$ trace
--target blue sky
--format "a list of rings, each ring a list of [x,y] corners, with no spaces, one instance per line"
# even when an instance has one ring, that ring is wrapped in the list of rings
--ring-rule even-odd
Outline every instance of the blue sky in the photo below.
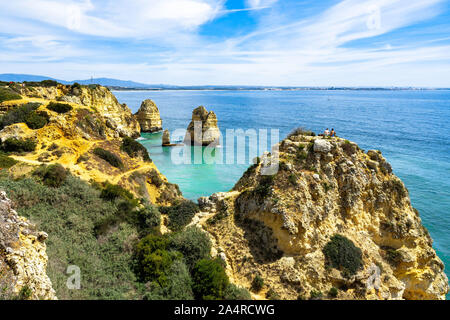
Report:
[[[3,2],[0,14],[0,73],[22,73],[44,75],[66,80],[105,77],[143,82],[185,85],[274,85],[307,86],[406,86],[450,87],[450,0],[346,0],[342,1],[288,0],[85,0],[78,1],[58,0],[15,0]]]

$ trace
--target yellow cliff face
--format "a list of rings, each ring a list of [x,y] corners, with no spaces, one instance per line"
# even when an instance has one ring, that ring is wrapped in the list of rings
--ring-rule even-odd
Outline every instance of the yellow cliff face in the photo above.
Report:
[[[333,298],[329,293],[331,288],[337,288],[337,299],[444,299],[448,289],[448,280],[443,271],[444,266],[432,247],[432,241],[417,212],[411,205],[407,189],[393,173],[391,167],[378,151],[371,150],[365,153],[354,143],[338,138],[327,139],[299,134],[290,136],[279,144],[280,167],[274,176],[261,176],[261,166],[274,160],[275,154],[263,156],[260,163],[250,168],[239,181],[232,192],[214,195],[200,200],[203,218],[196,221],[210,234],[217,254],[221,254],[227,262],[227,272],[234,283],[250,288],[256,273],[265,280],[265,287],[259,292],[254,292],[254,298],[264,298],[267,291],[271,289],[284,299],[310,298],[322,293],[322,298]],[[323,249],[335,235],[340,235],[351,241],[361,252],[361,265],[353,275],[343,269],[329,264]]]
[[[16,212],[12,209],[11,201],[7,198],[5,192],[0,192],[0,297],[7,299],[18,297],[21,299],[40,299],[51,300],[56,299],[55,293],[51,282],[46,273],[46,269],[48,260],[45,242],[47,235],[45,232],[40,232],[36,231],[34,226],[28,222],[25,218],[18,216]]]
[[[43,128],[32,130],[24,123],[18,123],[7,126],[0,133],[0,138],[2,142],[9,138],[24,139],[31,139],[36,142],[36,150],[31,152],[12,155],[15,159],[21,161],[21,169],[16,171],[16,165],[9,170],[15,176],[20,175],[26,165],[35,166],[43,164],[59,163],[75,175],[87,181],[94,181],[100,183],[107,181],[114,184],[118,184],[131,191],[139,198],[145,198],[155,204],[170,204],[173,200],[182,197],[177,185],[170,184],[164,176],[160,174],[158,170],[151,160],[145,159],[140,155],[132,156],[121,149],[123,138],[128,137],[134,138],[140,135],[140,126],[127,106],[119,104],[114,96],[107,88],[99,86],[95,88],[65,86],[60,85],[56,88],[32,88],[33,96],[24,95],[22,100],[9,101],[1,104],[16,107],[27,102],[37,102],[42,105],[35,111],[48,114],[48,122]],[[119,168],[112,165],[100,157],[94,151],[99,148],[108,151],[120,159],[122,164]],[[61,114],[49,109],[49,104],[55,102],[68,104],[73,108],[69,111]],[[30,89],[24,88],[22,93],[29,94]],[[51,96],[52,100],[44,99]]]

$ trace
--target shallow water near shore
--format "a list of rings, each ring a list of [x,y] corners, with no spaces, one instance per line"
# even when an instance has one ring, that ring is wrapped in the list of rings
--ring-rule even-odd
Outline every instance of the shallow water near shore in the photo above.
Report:
[[[448,132],[450,117],[450,90],[367,91],[361,90],[333,91],[310,90],[306,91],[118,91],[114,92],[119,101],[128,105],[135,113],[144,99],[152,99],[159,108],[164,127],[172,133],[177,129],[185,129],[190,122],[192,110],[200,104],[216,113],[219,127],[225,137],[225,129],[278,129],[280,141],[295,128],[301,126],[319,133],[326,128],[334,128],[340,137],[356,142],[364,150],[379,149],[392,165],[395,174],[402,179],[409,191],[413,206],[418,209],[423,222],[430,232],[438,255],[445,263],[447,277],[450,273],[450,151]],[[161,147],[162,133],[142,134],[141,143],[148,148],[151,157],[161,172],[173,183],[178,184],[185,197],[194,200],[201,196],[207,196],[215,192],[229,191],[250,164],[173,164],[172,153],[178,154],[183,147]],[[255,151],[261,153],[261,150],[246,150],[248,160]],[[226,152],[225,144],[220,151]],[[215,156],[220,157],[219,151]]]

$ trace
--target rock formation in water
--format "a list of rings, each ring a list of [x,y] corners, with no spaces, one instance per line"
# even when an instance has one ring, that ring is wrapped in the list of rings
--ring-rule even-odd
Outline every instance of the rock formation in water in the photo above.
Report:
[[[215,194],[198,200],[203,212],[193,220],[210,233],[214,246],[214,254],[219,255],[226,262],[228,275],[234,283],[250,289],[256,274],[265,279],[262,291],[253,290],[254,298],[258,299],[276,295],[284,299],[310,298],[343,299],[444,299],[449,287],[443,264],[432,247],[432,239],[422,223],[418,212],[411,205],[408,191],[400,179],[393,174],[390,166],[379,151],[371,150],[365,153],[354,143],[338,138],[327,139],[306,135],[299,130],[279,144],[279,152],[264,155],[259,162],[248,169],[231,192]],[[278,173],[271,176],[260,175],[264,164],[276,161],[278,155],[280,160]]]
[[[202,105],[193,110],[192,115],[192,120],[189,125],[187,129],[186,135],[184,141],[186,144],[207,146],[208,145],[218,145],[220,142],[220,131],[217,125],[217,117],[213,111],[208,112]]]
[[[143,101],[137,113],[136,112],[136,117],[139,123],[141,128],[141,132],[156,132],[162,130],[162,122],[159,111],[155,103],[152,100],[148,99]]]
[[[40,232],[31,224],[25,218],[18,216],[17,212],[12,208],[12,203],[7,197],[5,192],[1,191],[0,194],[0,299],[11,299],[16,297],[20,299],[56,299],[55,292],[52,287],[52,283],[46,273],[47,262],[48,260],[45,241],[48,236],[45,232]]]
[[[34,147],[30,150],[10,155],[20,163],[8,170],[14,177],[29,174],[37,165],[59,163],[83,180],[102,183],[107,181],[114,184],[118,184],[129,190],[139,198],[144,198],[155,204],[166,204],[182,197],[177,185],[169,183],[165,177],[161,175],[143,147],[133,142],[132,138],[140,136],[140,128],[139,124],[127,106],[119,104],[114,96],[107,88],[100,86],[69,86],[59,85],[55,87],[37,87],[21,89],[22,99],[4,102],[0,105],[13,105],[12,110],[31,103],[35,106],[34,115],[39,115],[46,119],[40,126],[34,128],[35,123],[8,123],[0,132],[0,140],[3,145],[7,141],[29,141]]]
[[[164,130],[162,138],[162,146],[169,146],[171,144],[170,141],[170,134],[169,130],[165,129],[167,130]]]

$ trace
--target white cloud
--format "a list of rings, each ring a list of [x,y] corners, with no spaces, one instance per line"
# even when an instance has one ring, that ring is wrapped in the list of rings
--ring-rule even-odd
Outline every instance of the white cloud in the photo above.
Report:
[[[279,0],[247,0],[246,3],[249,8],[255,9],[262,8],[266,8],[271,6]]]

